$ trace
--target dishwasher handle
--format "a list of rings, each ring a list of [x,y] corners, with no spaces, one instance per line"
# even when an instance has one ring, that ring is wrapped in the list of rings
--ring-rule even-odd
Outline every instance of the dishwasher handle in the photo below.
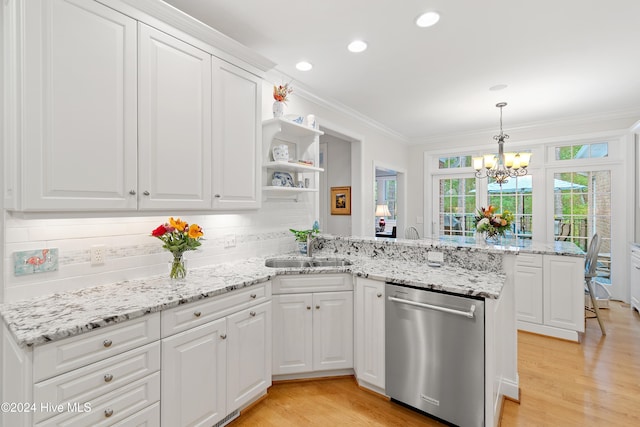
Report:
[[[462,316],[468,318],[474,318],[474,314],[476,309],[476,305],[471,305],[471,306],[468,312],[456,310],[440,306],[417,302],[409,300],[389,296],[388,299],[390,301],[409,305],[429,309],[439,311]]]

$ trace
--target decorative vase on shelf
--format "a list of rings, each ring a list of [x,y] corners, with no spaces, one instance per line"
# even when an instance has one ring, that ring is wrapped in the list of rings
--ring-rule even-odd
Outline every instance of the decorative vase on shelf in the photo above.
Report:
[[[273,117],[276,118],[282,117],[284,112],[284,102],[282,102],[275,100],[277,101],[274,101],[272,109],[273,113]]]
[[[183,257],[183,253],[179,252],[175,252],[173,255],[173,261],[169,262],[169,275],[172,280],[180,280],[185,278],[187,274],[186,265],[186,261]]]

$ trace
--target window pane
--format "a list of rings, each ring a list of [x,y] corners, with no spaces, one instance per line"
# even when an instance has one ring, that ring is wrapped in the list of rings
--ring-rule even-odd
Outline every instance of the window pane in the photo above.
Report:
[[[586,159],[591,158],[602,158],[608,156],[608,143],[602,142],[603,143],[585,144],[579,144],[564,146],[559,146],[555,148],[555,159],[558,160]]]
[[[601,238],[601,245],[598,262],[599,269],[601,265],[607,267],[597,274],[610,282],[609,274],[611,261],[610,257],[611,239],[611,171],[582,171],[584,172],[558,173],[554,174],[554,215],[554,233],[556,240],[571,241],[585,251],[594,234],[598,233]],[[594,155],[597,151],[593,149],[590,154]]]
[[[472,236],[474,233],[472,219],[475,213],[476,199],[475,191],[476,187],[476,178],[441,178],[439,181],[440,202],[439,211],[439,222],[438,229],[440,235],[461,235]]]

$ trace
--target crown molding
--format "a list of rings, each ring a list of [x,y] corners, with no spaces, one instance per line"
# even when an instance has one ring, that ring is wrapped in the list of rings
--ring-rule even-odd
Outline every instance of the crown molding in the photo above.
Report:
[[[283,80],[295,82],[296,94],[302,98],[314,103],[324,108],[343,114],[361,122],[374,129],[401,143],[408,144],[409,141],[407,137],[363,114],[354,109],[343,104],[336,100],[329,98],[319,96],[309,87],[298,81],[294,78],[275,68],[266,73],[266,79],[273,84],[280,84],[278,82]]]
[[[99,2],[137,20],[148,24],[166,32],[172,30],[167,25],[176,29],[196,39],[205,43],[213,48],[212,54],[234,64],[240,61],[256,69],[248,71],[263,73],[277,65],[272,61],[250,49],[244,45],[202,22],[163,1],[157,0],[96,0]],[[195,46],[202,49],[202,46]]]
[[[581,115],[561,117],[552,120],[532,122],[508,127],[508,134],[530,132],[544,127],[549,128],[574,128],[586,125],[591,125],[598,122],[603,123],[619,120],[628,120],[630,123],[628,127],[630,132],[633,128],[633,123],[640,124],[640,108],[630,108],[626,109]],[[496,133],[497,128],[485,128],[466,132],[448,133],[431,136],[424,138],[416,138],[409,141],[409,145],[430,145],[439,146],[444,144],[449,145],[453,142],[460,143],[461,140],[474,138],[491,136]],[[613,129],[618,130],[621,125],[617,124]]]

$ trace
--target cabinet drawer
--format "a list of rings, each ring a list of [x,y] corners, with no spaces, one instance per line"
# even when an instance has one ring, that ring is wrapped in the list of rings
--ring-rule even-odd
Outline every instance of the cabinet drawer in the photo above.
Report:
[[[162,312],[161,321],[162,324],[161,329],[163,338],[223,317],[237,311],[263,302],[271,298],[271,282],[266,282],[252,286],[233,291],[225,294],[200,301],[179,306]]]
[[[92,363],[160,339],[160,317],[158,312],[137,319],[98,329],[91,332],[34,348],[34,383],[74,369]]]
[[[160,373],[157,372],[97,398],[93,399],[85,404],[78,402],[76,406],[71,405],[68,411],[37,424],[37,427],[61,426],[70,427],[84,427],[88,426],[99,427],[115,424],[159,401],[160,397]]]
[[[273,290],[274,294],[296,293],[319,292],[344,291],[353,290],[352,277],[350,274],[328,274],[306,275],[293,275],[279,276],[274,279]]]
[[[537,254],[533,254],[519,253],[516,257],[516,266],[540,267],[542,267],[543,262],[542,261],[542,255]]]
[[[144,426],[153,427],[160,426],[160,402],[153,403],[154,404],[115,424],[113,424],[113,427],[130,427],[134,426],[139,427],[146,427]]]
[[[34,401],[41,403],[52,403],[56,405],[63,403],[87,402],[95,398],[160,370],[160,341],[153,343],[55,377],[51,379],[35,384],[34,389]],[[55,414],[44,411],[37,411],[34,415],[35,421],[39,422]]]

